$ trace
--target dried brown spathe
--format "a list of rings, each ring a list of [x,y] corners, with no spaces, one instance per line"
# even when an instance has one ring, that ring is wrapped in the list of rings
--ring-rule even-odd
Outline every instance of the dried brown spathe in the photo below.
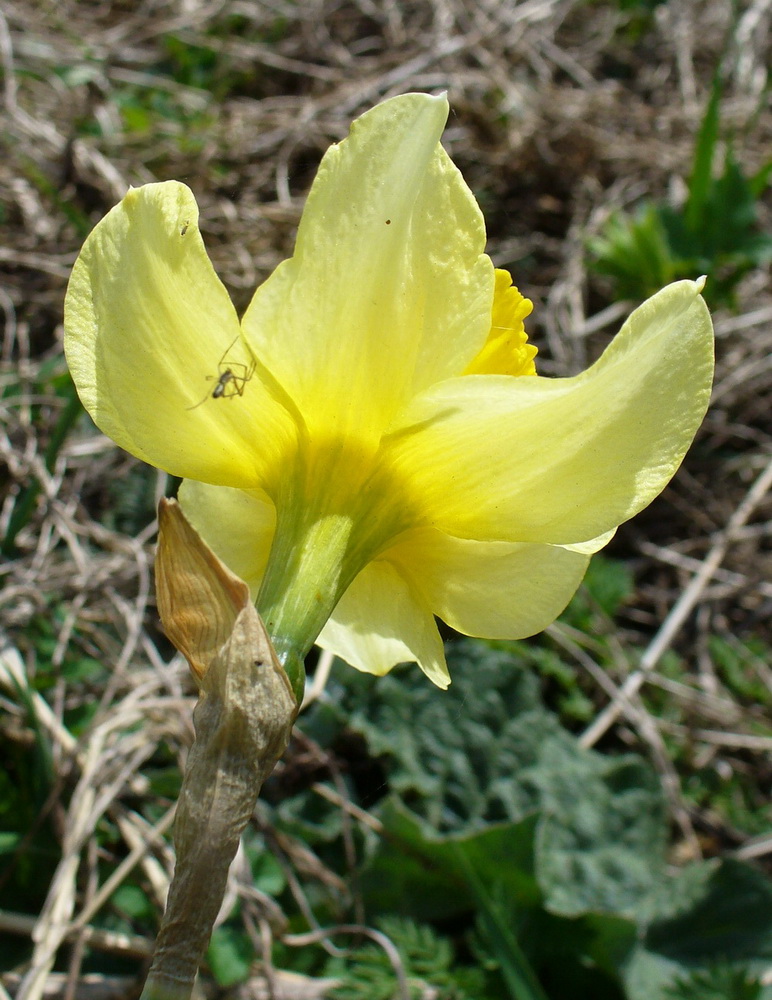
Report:
[[[261,785],[285,749],[298,708],[285,673],[276,656],[262,622],[249,597],[248,587],[223,566],[187,522],[175,501],[161,501],[160,532],[156,571],[159,611],[167,634],[188,660],[201,689],[194,715],[196,737],[189,756],[179,800],[174,836],[177,857],[175,871],[150,973],[141,1000],[188,1000],[199,962],[207,945],[223,897],[229,866],[237,850],[240,835],[252,814]]]

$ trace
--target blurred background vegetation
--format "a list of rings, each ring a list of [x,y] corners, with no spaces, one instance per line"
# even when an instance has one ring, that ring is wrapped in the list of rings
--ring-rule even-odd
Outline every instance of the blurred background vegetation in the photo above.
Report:
[[[716,323],[718,368],[712,409],[677,478],[653,506],[620,531],[561,620],[538,639],[506,645],[447,636],[453,686],[440,693],[410,666],[378,681],[320,657],[311,700],[248,828],[198,988],[204,997],[365,1000],[760,1000],[772,998],[772,725],[770,487],[772,479],[772,299],[770,287],[770,0],[141,0],[5,0],[0,11],[2,89],[0,180],[0,546],[0,997],[135,998],[162,911],[172,863],[168,830],[192,729],[193,682],[158,628],[151,581],[156,502],[176,485],[119,451],[90,424],[75,396],[61,352],[62,299],[70,268],[88,230],[132,185],[176,177],[195,190],[209,254],[239,308],[291,248],[303,201],[321,155],[365,108],[396,92],[448,89],[453,111],[444,142],[483,206],[493,258],[537,305],[529,327],[543,375],[573,374],[598,355],[632,305],[672,278],[705,274]]]

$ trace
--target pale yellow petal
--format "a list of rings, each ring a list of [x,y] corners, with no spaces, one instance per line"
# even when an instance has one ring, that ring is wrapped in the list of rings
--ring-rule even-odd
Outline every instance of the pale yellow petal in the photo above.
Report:
[[[361,671],[381,676],[398,663],[415,661],[435,684],[444,689],[450,684],[442,643],[431,611],[420,602],[411,588],[390,563],[379,560],[368,565],[358,576],[344,595],[319,637],[318,643]]]
[[[382,103],[353,124],[350,137],[326,153],[303,212],[294,258],[285,262],[258,290],[244,318],[244,328],[255,350],[298,406],[311,432],[335,437],[344,432],[364,440],[376,440],[395,414],[418,390],[460,372],[482,346],[489,330],[494,279],[492,264],[484,254],[485,234],[480,210],[460,174],[439,144],[448,111],[447,100],[413,93]]]
[[[265,495],[258,491],[249,491],[210,485],[186,479],[180,486],[178,498],[186,517],[204,540],[231,571],[248,584],[253,600],[256,598],[265,569],[275,528],[275,508]]]
[[[102,431],[134,455],[175,475],[235,486],[255,486],[264,467],[285,448],[290,427],[286,414],[265,389],[249,353],[240,341],[240,324],[228,295],[211,266],[198,227],[198,207],[188,187],[172,181],[133,189],[91,232],[74,266],[65,301],[65,351],[72,376],[84,405]],[[217,399],[212,394],[226,372],[230,372]]]
[[[495,639],[520,639],[540,632],[563,611],[581,582],[590,558],[559,546],[473,541],[451,537],[430,528],[411,532],[384,556],[399,567],[401,574],[421,596],[423,603],[453,628],[467,635]]]
[[[564,545],[563,547],[573,552],[583,555],[591,556],[606,546],[613,539],[617,529],[614,528],[594,538],[578,543]]]
[[[667,287],[638,308],[597,363],[576,378],[550,380],[538,377],[469,376],[448,381],[424,393],[407,411],[402,428],[394,436],[389,457],[395,480],[404,483],[405,503],[421,515],[416,519],[453,535],[481,540],[526,541],[571,545],[597,537],[637,513],[661,491],[677,469],[703,417],[709,401],[713,367],[713,337],[710,316],[694,282],[682,281]]]

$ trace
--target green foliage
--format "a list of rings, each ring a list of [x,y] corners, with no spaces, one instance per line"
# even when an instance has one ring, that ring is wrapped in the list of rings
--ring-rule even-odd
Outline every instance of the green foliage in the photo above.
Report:
[[[619,8],[623,11],[642,12],[650,13],[667,0],[617,0]]]
[[[106,527],[112,530],[135,536],[152,520],[155,514],[158,472],[150,466],[138,463],[130,467],[120,479],[112,479],[106,486],[109,496],[103,520]]]
[[[24,164],[24,176],[40,194],[47,204],[51,206],[52,213],[57,213],[66,218],[79,238],[83,239],[87,236],[92,226],[92,222],[75,201],[64,195],[58,178],[53,178],[40,168],[39,164],[28,158]]]
[[[626,963],[625,978],[629,1000],[672,1000],[672,991],[676,983],[693,978],[696,973],[711,975],[718,961],[751,974],[756,969],[768,966],[772,955],[772,884],[750,866],[730,860],[722,862],[706,862],[690,866],[662,884],[659,902],[660,911],[647,924],[640,943]]]
[[[710,862],[693,866],[676,877],[663,882],[659,902],[661,911],[648,928],[646,942],[648,949],[662,956],[695,965],[710,965],[718,958],[735,959],[772,959],[772,885],[750,866],[730,859],[720,863]]]
[[[696,864],[673,877],[666,862],[667,826],[657,778],[646,763],[634,755],[610,756],[582,749],[542,702],[527,643],[491,644],[463,641],[452,644],[449,659],[454,682],[448,692],[435,691],[413,670],[377,680],[354,677],[341,696],[340,710],[380,760],[390,792],[377,809],[385,833],[371,842],[361,885],[369,912],[426,921],[474,922],[474,937],[466,937],[495,995],[527,1000],[542,996],[616,1000],[671,1000],[667,991],[697,970],[707,972],[720,956],[748,971],[772,953],[772,886],[751,867],[735,862]],[[586,597],[577,614],[589,614],[594,601]]]
[[[772,709],[772,689],[762,673],[772,658],[771,651],[757,640],[744,643],[736,639],[717,636],[711,636],[708,641],[709,652],[722,681],[733,695],[743,702],[763,708]],[[764,729],[767,734],[772,734],[772,728],[767,724]]]
[[[529,773],[546,741],[562,739],[558,721],[540,708],[536,676],[514,667],[511,653],[464,644],[464,651],[468,656],[464,671],[456,671],[451,691],[443,693],[425,683],[414,670],[384,678],[368,703],[352,710],[349,726],[364,736],[372,752],[386,760],[391,788],[437,831],[478,828],[485,823],[522,817],[538,807],[538,790],[531,781],[511,782],[512,774]]]
[[[682,778],[681,786],[687,803],[698,810],[707,809],[723,824],[749,835],[762,834],[769,829],[772,814],[767,787],[770,772],[761,761],[755,768],[747,765],[744,751],[724,751],[721,755],[705,760],[691,741],[666,737],[669,751]],[[772,652],[764,642],[758,639],[743,641],[733,637],[713,636],[708,639],[708,649],[724,698],[737,706],[738,716],[743,711],[743,728],[753,734],[768,738],[772,733],[770,722],[772,695],[765,679]],[[694,709],[687,700],[673,698],[671,692],[651,687],[643,691],[646,709],[655,717],[687,729],[695,727]],[[688,663],[672,653],[663,658],[659,671],[666,678],[684,686],[684,692],[693,683]]]
[[[208,109],[209,99],[204,95],[201,101],[184,103],[177,95],[163,86],[163,79],[159,78],[158,86],[126,84],[115,90],[113,100],[121,115],[124,130],[138,140],[152,134],[166,134],[174,139],[180,152],[186,154],[198,154],[206,141],[207,130],[211,128],[212,118]]]
[[[373,788],[349,786],[351,798],[368,806],[384,826],[382,834],[360,832],[357,851],[364,861],[359,881],[368,926],[377,926],[396,944],[413,997],[430,995],[451,1000],[692,1000],[772,1000],[753,976],[772,956],[772,887],[756,870],[737,862],[695,864],[674,875],[667,864],[668,829],[658,779],[644,760],[631,754],[611,755],[583,749],[563,724],[565,705],[581,681],[562,653],[548,643],[489,643],[456,639],[448,647],[453,686],[445,693],[433,688],[414,667],[377,679],[335,668],[326,697],[303,716],[303,730],[329,749],[348,741],[375,767]],[[3,804],[0,845],[12,873],[5,887],[16,907],[34,913],[58,857],[46,820],[35,827],[37,812],[50,792],[51,772],[43,733],[38,755],[25,755],[0,795]],[[389,1000],[397,994],[396,974],[383,947],[368,940],[343,959],[327,960],[313,949],[297,950],[277,945],[273,959],[281,967],[338,978],[337,1000]],[[268,826],[311,846],[334,872],[345,874],[340,809],[305,789],[272,805],[269,791],[262,804]],[[589,634],[599,663],[612,662],[605,640],[609,619],[629,599],[630,571],[612,561],[600,559],[564,617],[565,624]],[[61,623],[55,608],[33,624],[36,689],[46,691],[59,675],[80,686],[98,683],[99,664],[78,651],[77,632],[66,659],[54,673],[50,660]],[[253,943],[237,914],[214,933],[207,958],[208,971],[223,989],[248,979],[256,959]],[[763,648],[716,638],[709,645],[719,677],[739,699],[769,704],[759,685]],[[117,891],[99,923],[122,933],[153,933],[154,910],[138,873]],[[256,886],[294,912],[286,876],[258,830],[249,830],[244,845]],[[154,797],[176,798],[180,777],[173,752],[161,747],[143,769]],[[303,889],[321,923],[345,921],[344,899],[312,880]],[[106,858],[118,836],[108,822],[97,834]],[[0,952],[0,961],[16,964],[25,957],[21,941]],[[673,656],[663,668],[673,679],[685,680],[683,663]],[[66,721],[76,734],[89,722],[69,709]],[[14,853],[25,830],[37,831],[17,861]],[[663,701],[658,712],[683,722],[675,707]]]
[[[635,583],[632,571],[626,563],[600,555],[595,555],[590,562],[584,581],[562,618],[578,628],[592,627],[594,623],[590,620],[590,613],[596,608],[603,612],[608,619],[613,618],[623,606],[631,600],[635,592]]]
[[[38,723],[27,693],[20,690],[17,701],[23,711],[20,720],[31,727],[33,743],[27,747],[4,731],[0,731],[0,757],[4,761],[0,773],[0,908],[11,908],[25,912],[36,912],[45,897],[48,882],[59,859],[59,849],[52,825],[52,813],[46,808],[54,781],[50,737]],[[0,964],[4,954],[0,949]],[[14,946],[22,943],[14,940]]]
[[[489,890],[460,845],[455,845],[455,854],[461,869],[478,906],[478,922],[482,939],[490,944],[503,980],[513,1000],[548,1000],[540,983],[518,940],[509,918],[510,902],[501,891],[500,883],[494,883]]]
[[[517,822],[538,814],[537,863],[541,882],[551,908],[568,915],[591,908],[606,912],[630,913],[650,891],[663,870],[666,835],[658,780],[642,761],[632,756],[613,758],[582,750],[541,702],[538,681],[513,643],[509,651],[489,648],[482,643],[459,642],[452,657],[453,684],[447,693],[429,687],[415,671],[382,679],[371,702],[351,712],[350,726],[364,735],[371,749],[386,762],[391,790],[433,831],[467,833],[497,822]]]
[[[614,666],[614,652],[612,642],[615,630],[613,618],[634,594],[634,579],[629,567],[623,562],[596,555],[592,560],[582,585],[561,618],[560,622],[572,628],[576,636],[600,663]],[[574,723],[586,724],[594,717],[597,707],[582,681],[582,673],[575,659],[566,657],[562,649],[544,637],[537,642],[515,644],[505,643],[497,644],[506,650],[516,650],[524,666],[532,670],[541,678],[546,700],[556,710],[562,724],[572,729]]]
[[[744,970],[724,965],[718,965],[706,971],[697,971],[687,977],[680,978],[664,991],[667,1000],[762,1000],[764,993],[762,984]]]
[[[406,918],[386,917],[377,922],[378,928],[396,948],[407,979],[411,1000],[419,1000],[428,995],[440,1000],[489,1000],[485,989],[485,976],[482,970],[457,964],[452,945],[448,939],[440,936],[429,926]],[[343,980],[341,984],[330,991],[329,996],[335,1000],[390,1000],[398,995],[398,980],[392,961],[384,948],[375,942],[370,941],[353,950],[346,959],[335,958],[328,962],[324,975]]]
[[[245,931],[229,923],[216,928],[213,933],[207,953],[207,963],[212,974],[219,985],[225,987],[245,981],[249,975],[254,955],[252,944]]]
[[[220,97],[218,75],[220,60],[213,49],[205,46],[190,44],[175,35],[169,34],[163,37],[163,45],[167,58],[164,68],[170,77],[180,84],[207,90],[215,96]]]
[[[263,838],[246,831],[243,837],[243,845],[250,863],[253,887],[259,891],[273,897],[279,896],[287,885],[287,880],[284,872],[274,856],[268,849]]]
[[[679,276],[684,276],[681,262],[675,258],[669,245],[661,205],[644,202],[634,214],[619,212],[610,217],[602,234],[590,240],[588,244],[595,271],[613,280],[615,293],[619,298],[639,300],[645,298]]]
[[[744,274],[772,259],[772,236],[758,230],[757,202],[768,186],[772,169],[772,160],[751,177],[746,177],[735,159],[731,143],[727,144],[721,172],[713,176],[719,141],[720,78],[717,73],[697,140],[686,202],[678,208],[659,202],[644,202],[633,214],[617,213],[609,219],[603,233],[588,242],[596,272],[611,277],[617,297],[642,300],[675,278],[709,276],[704,295],[710,304],[733,304],[735,289]]]
[[[117,912],[126,916],[134,921],[139,920],[145,921],[151,926],[155,916],[155,907],[146,894],[139,886],[131,884],[124,884],[117,889],[113,895],[111,902]]]
[[[87,636],[83,636],[78,628],[73,629],[70,642],[59,660],[54,658],[59,644],[61,632],[67,620],[68,610],[60,595],[54,592],[45,596],[40,613],[32,618],[19,642],[20,649],[29,655],[34,665],[34,673],[30,680],[31,689],[43,694],[63,681],[78,686],[84,696],[71,701],[64,711],[62,720],[75,737],[83,735],[91,721],[98,705],[97,699],[87,697],[88,690],[97,691],[103,682],[105,673],[104,665],[87,651],[93,649]],[[30,709],[30,718],[36,720],[37,714]]]

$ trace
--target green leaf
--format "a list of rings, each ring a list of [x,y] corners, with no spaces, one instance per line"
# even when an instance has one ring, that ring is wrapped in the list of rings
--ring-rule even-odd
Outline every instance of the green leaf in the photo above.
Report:
[[[561,734],[558,720],[541,706],[537,678],[522,668],[523,660],[512,650],[495,650],[481,643],[459,642],[448,650],[454,683],[447,693],[427,685],[418,672],[400,672],[381,679],[366,703],[352,710],[350,727],[364,736],[373,754],[380,755],[389,773],[389,786],[435,831],[479,829],[488,823],[522,819],[537,808],[540,794],[529,776],[547,738]]]
[[[499,964],[503,978],[513,1000],[548,1000],[513,930],[508,916],[480,878],[460,845],[454,845],[454,854],[478,905],[481,923]]]
[[[619,211],[609,219],[602,234],[588,241],[588,248],[594,259],[594,270],[613,279],[618,297],[641,301],[676,278],[685,276],[671,246],[660,208],[652,203],[643,203],[633,216]]]
[[[667,826],[659,781],[647,762],[633,755],[607,756],[582,748],[541,703],[538,681],[525,667],[539,660],[528,644],[452,643],[448,653],[454,684],[448,692],[434,691],[414,672],[398,672],[375,683],[358,677],[336,703],[379,758],[391,795],[378,805],[383,834],[371,840],[361,886],[370,913],[401,913],[420,920],[452,920],[458,927],[477,915],[476,945],[482,964],[501,977],[496,995],[526,996],[535,989],[522,970],[530,967],[547,996],[562,1000],[666,1000],[666,989],[696,970],[706,970],[722,958],[753,975],[755,966],[772,958],[772,887],[756,871],[736,862],[697,864],[673,876],[666,865]]]
[[[772,884],[751,866],[727,859],[717,866],[705,865],[710,873],[700,897],[686,913],[653,923],[646,936],[647,947],[656,953],[690,963],[710,963],[720,955],[732,960],[749,959],[772,960]]]
[[[684,218],[687,229],[694,232],[698,230],[702,222],[709,198],[712,179],[712,167],[715,147],[718,140],[721,92],[722,92],[720,72],[718,69],[714,76],[710,97],[698,134],[692,171],[689,182],[689,193],[684,212]]]
[[[149,900],[145,892],[137,886],[129,884],[123,884],[112,894],[111,901],[113,906],[127,916],[136,920],[152,919],[155,914],[155,907]]]
[[[752,705],[772,707],[772,691],[759,665],[766,666],[772,659],[772,650],[764,644],[752,641],[744,643],[733,637],[729,639],[719,635],[709,637],[708,646],[711,657],[717,668],[721,679],[734,695]]]
[[[749,187],[754,198],[759,198],[764,194],[772,179],[772,159],[757,171],[749,180]]]
[[[497,823],[514,838],[519,824],[536,815],[536,876],[550,911],[571,916],[591,911],[633,916],[664,875],[667,830],[659,781],[649,766],[635,756],[610,758],[579,747],[574,737],[561,728],[557,717],[541,706],[536,677],[520,668],[519,647],[492,650],[481,643],[458,642],[448,655],[455,684],[444,693],[406,675],[383,678],[367,704],[352,713],[351,725],[365,736],[373,753],[379,754],[388,772],[390,787],[421,822],[424,841],[442,844],[436,833],[449,832],[467,836],[483,829],[491,833]],[[406,837],[415,845],[416,837],[406,830]],[[476,869],[484,879],[487,869]]]
[[[251,943],[246,933],[227,924],[214,930],[207,953],[207,961],[212,974],[220,986],[227,987],[246,980],[249,975],[254,953]]]
[[[751,973],[766,968],[772,959],[772,883],[750,866],[733,860],[709,862],[692,866],[667,883],[660,902],[664,912],[650,924],[641,944],[625,968],[625,979],[631,1000],[671,1000],[673,985],[698,970],[708,971],[718,962],[730,963]]]
[[[384,827],[384,836],[362,876],[362,888],[371,911],[409,914],[421,920],[444,919],[470,912],[474,905],[474,898],[458,859],[458,849],[463,850],[465,858],[483,878],[497,881],[511,899],[526,908],[540,904],[541,898],[533,867],[534,815],[518,823],[492,825],[481,831],[466,834],[446,835],[436,834],[393,796],[378,811]]]
[[[11,854],[15,851],[22,838],[20,833],[5,831],[0,832],[0,855]]]
[[[247,847],[247,855],[250,861],[254,887],[272,897],[276,897],[285,889],[287,884],[286,875],[275,857],[265,846],[260,837],[260,845]]]
[[[597,554],[591,561],[581,589],[585,589],[606,615],[610,618],[614,617],[622,606],[631,600],[635,592],[635,584],[633,572],[628,563],[608,558]]]
[[[748,271],[772,259],[772,236],[759,231],[757,202],[766,188],[772,169],[772,162],[766,164],[750,179],[745,178],[729,143],[721,175],[715,178],[715,156],[720,134],[721,76],[717,69],[708,103],[697,137],[686,202],[681,208],[659,203],[643,203],[634,215],[619,213],[609,219],[602,234],[588,241],[588,248],[594,259],[594,270],[613,279],[618,297],[641,300],[675,278],[696,278],[705,273],[709,278],[704,294],[710,304],[733,303],[736,286]]]
[[[57,457],[70,431],[84,410],[68,375],[68,388],[63,395],[66,401],[59,414],[44,453],[45,466],[49,473],[53,471]],[[36,479],[31,479],[15,500],[4,538],[0,550],[5,557],[13,557],[16,553],[16,536],[32,517],[41,488],[40,482]]]
[[[574,748],[569,754],[564,741],[550,741],[544,746],[537,778],[542,791],[536,854],[538,876],[549,909],[568,916],[593,911],[634,917],[664,875],[667,832],[659,783],[651,769],[636,757],[607,758]]]
[[[407,978],[411,998],[415,1000],[428,996],[441,1000],[485,1000],[485,976],[482,970],[460,965],[456,962],[453,948],[448,939],[439,935],[429,926],[405,918],[389,917],[377,921],[377,927],[391,942],[397,950]],[[330,1000],[391,1000],[398,995],[398,982],[392,962],[383,947],[369,940],[344,959],[336,958],[328,962],[324,974],[343,981],[329,992]]]
[[[726,965],[718,965],[706,971],[696,971],[689,975],[680,978],[665,990],[666,1000],[762,1000],[763,987],[759,980],[750,977],[746,970],[736,968]]]

